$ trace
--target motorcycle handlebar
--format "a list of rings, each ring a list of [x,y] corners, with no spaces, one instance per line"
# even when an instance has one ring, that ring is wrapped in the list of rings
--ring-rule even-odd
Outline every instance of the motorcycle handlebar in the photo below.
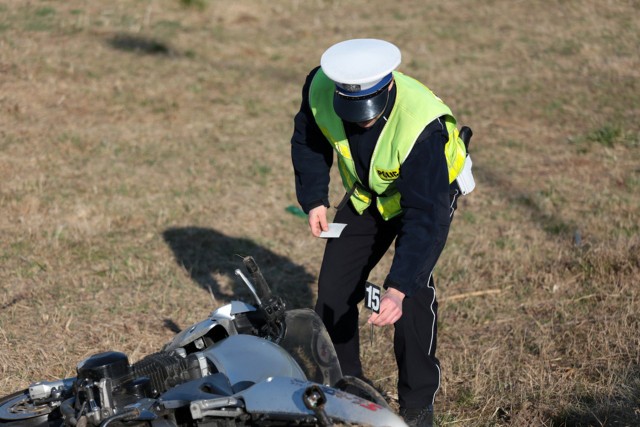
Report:
[[[248,256],[243,258],[243,263],[251,275],[258,295],[261,300],[265,301],[271,299],[272,295],[270,288],[261,272],[261,271],[254,259],[250,256]]]

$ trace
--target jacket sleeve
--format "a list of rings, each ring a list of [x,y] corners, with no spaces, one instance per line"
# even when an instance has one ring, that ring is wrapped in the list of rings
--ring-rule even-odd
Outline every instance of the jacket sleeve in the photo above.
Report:
[[[425,128],[408,157],[402,165],[399,178],[396,182],[397,188],[401,195],[401,205],[403,212],[400,222],[400,228],[396,241],[395,254],[390,271],[385,281],[385,287],[394,287],[410,297],[421,287],[426,285],[434,267],[445,245],[451,221],[452,207],[450,200],[448,170],[444,147],[448,139],[448,134],[443,121],[436,119]]]
[[[295,177],[296,194],[299,203],[304,212],[308,213],[313,208],[321,205],[330,206],[328,196],[330,176],[329,172],[333,161],[333,150],[319,129],[312,114],[309,104],[309,88],[312,80],[319,67],[317,67],[308,75],[302,91],[302,101],[300,109],[294,119],[294,129],[291,141],[291,154]]]

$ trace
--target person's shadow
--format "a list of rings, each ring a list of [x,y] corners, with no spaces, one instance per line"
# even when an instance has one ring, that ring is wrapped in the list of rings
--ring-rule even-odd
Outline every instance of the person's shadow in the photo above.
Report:
[[[239,269],[250,279],[250,275],[245,269],[241,258],[245,256],[252,256],[260,268],[273,294],[282,297],[288,308],[312,307],[313,299],[311,288],[316,279],[304,269],[287,258],[276,254],[248,239],[229,237],[213,229],[198,227],[178,227],[166,229],[163,233],[163,238],[172,250],[177,263],[185,268],[195,282],[208,291],[210,290],[218,301],[226,302],[232,299],[239,299],[249,303],[254,303],[249,291],[240,278],[235,275],[235,270]]]

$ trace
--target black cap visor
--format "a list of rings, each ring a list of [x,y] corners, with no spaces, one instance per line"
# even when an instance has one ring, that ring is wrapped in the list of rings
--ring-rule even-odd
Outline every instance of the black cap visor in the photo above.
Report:
[[[363,97],[351,97],[343,94],[338,91],[334,93],[333,106],[336,113],[340,118],[348,122],[352,122],[356,123],[369,121],[380,115],[385,110],[389,96],[389,86],[387,85],[378,91],[370,95]]]

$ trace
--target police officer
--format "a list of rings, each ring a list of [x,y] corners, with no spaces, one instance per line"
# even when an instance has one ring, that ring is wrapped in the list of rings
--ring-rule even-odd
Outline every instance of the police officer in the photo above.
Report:
[[[454,181],[462,169],[466,154],[464,145],[459,139],[455,120],[449,108],[425,86],[412,78],[395,71],[401,61],[400,49],[388,42],[374,39],[353,39],[333,45],[321,57],[320,66],[310,72],[303,87],[301,108],[295,117],[291,148],[298,202],[307,214],[311,233],[317,237],[328,228],[327,212],[329,207],[328,186],[334,151],[346,193],[335,214],[334,222],[347,224],[339,238],[328,239],[319,277],[316,311],[322,318],[334,343],[344,375],[364,377],[359,355],[358,303],[364,299],[367,276],[396,239],[392,266],[384,282],[385,292],[380,301],[380,311],[371,315],[367,321],[378,326],[394,324],[394,351],[397,363],[400,412],[409,425],[432,425],[433,401],[440,384],[440,366],[436,357],[437,303],[432,272],[446,241],[459,190]]]

